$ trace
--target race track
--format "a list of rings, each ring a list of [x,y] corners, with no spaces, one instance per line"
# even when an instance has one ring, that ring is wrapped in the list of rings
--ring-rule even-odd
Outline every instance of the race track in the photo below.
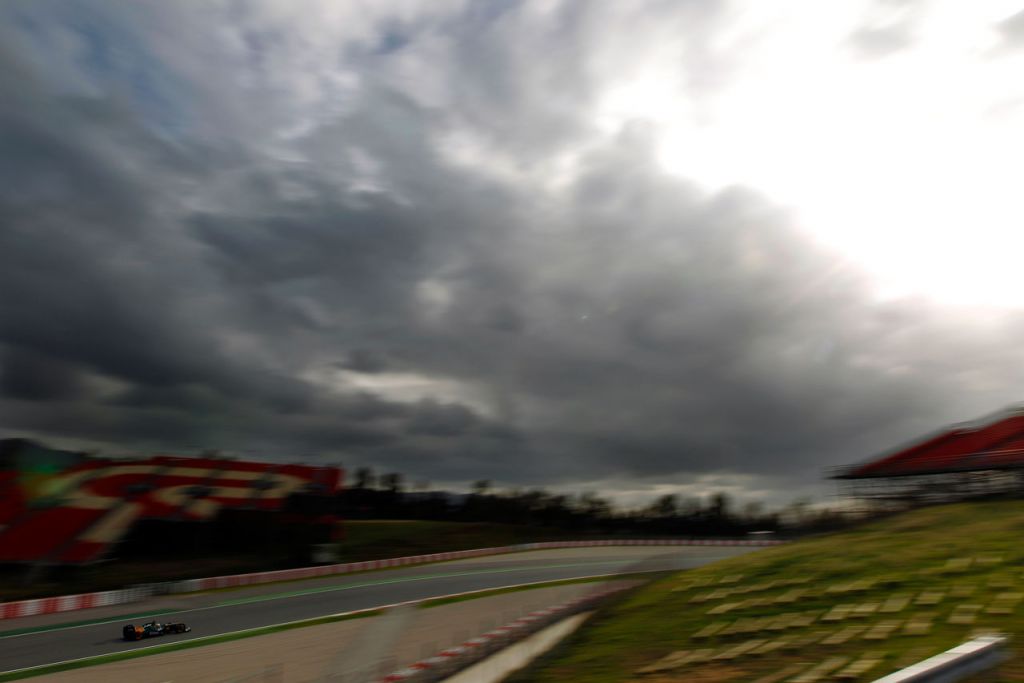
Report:
[[[123,605],[101,614],[88,610],[41,619],[31,618],[0,622],[0,673],[25,668],[287,622],[457,593],[519,584],[643,570],[691,568],[755,550],[745,547],[601,547],[526,552],[434,564],[430,565],[183,596],[170,596],[143,604]],[[191,633],[137,642],[124,642],[119,639],[121,626],[128,622],[139,623],[148,618],[164,621],[186,621],[193,629]]]

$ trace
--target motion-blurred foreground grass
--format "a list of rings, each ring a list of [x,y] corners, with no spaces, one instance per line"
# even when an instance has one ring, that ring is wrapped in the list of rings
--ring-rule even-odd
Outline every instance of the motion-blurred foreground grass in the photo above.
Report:
[[[1024,543],[1024,501],[948,505],[917,510],[853,530],[760,551],[661,579],[604,610],[550,654],[511,680],[522,682],[703,681],[781,681],[872,680],[960,643],[977,633],[997,631],[1010,635],[1014,657],[998,671],[999,681],[1024,681],[1020,642],[1024,633]]]

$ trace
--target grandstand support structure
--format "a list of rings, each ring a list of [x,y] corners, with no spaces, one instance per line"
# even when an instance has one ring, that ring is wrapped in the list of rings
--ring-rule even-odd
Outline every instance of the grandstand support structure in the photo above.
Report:
[[[911,507],[1024,493],[1024,471],[994,470],[927,474],[889,478],[847,479],[837,479],[839,497],[855,502],[851,510],[858,512],[896,511]]]

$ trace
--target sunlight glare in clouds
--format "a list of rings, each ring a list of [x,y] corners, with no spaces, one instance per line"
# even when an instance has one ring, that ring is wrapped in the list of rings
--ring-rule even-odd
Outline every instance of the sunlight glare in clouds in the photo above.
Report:
[[[599,107],[597,126],[606,131],[636,119],[649,121],[658,133],[660,159],[666,169],[714,191],[733,184],[750,185],[791,208],[805,231],[841,251],[875,277],[877,295],[885,297],[919,294],[956,304],[1024,306],[1024,270],[1018,266],[1024,235],[1015,171],[1024,155],[1024,82],[1018,77],[1024,64],[1024,51],[1002,50],[996,24],[1015,10],[1010,3],[934,3],[911,15],[906,3],[879,8],[852,2],[841,12],[835,3],[793,2],[784,5],[789,13],[762,6],[737,18],[732,40],[718,48],[733,55],[735,71],[722,87],[708,92],[684,91],[670,64],[652,62],[630,82],[613,84]],[[849,27],[858,25],[907,34],[906,47],[875,55],[858,53]]]

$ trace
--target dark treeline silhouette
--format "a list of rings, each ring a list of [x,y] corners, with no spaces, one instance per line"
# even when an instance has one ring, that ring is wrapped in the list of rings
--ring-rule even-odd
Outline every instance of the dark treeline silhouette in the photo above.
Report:
[[[368,467],[355,470],[352,485],[338,494],[338,515],[348,519],[399,519],[501,523],[544,527],[595,535],[743,537],[753,532],[799,534],[832,530],[845,525],[845,516],[829,511],[811,511],[807,502],[796,502],[781,511],[767,511],[760,503],[750,503],[736,510],[729,495],[720,492],[712,495],[704,502],[694,499],[683,500],[672,494],[662,495],[646,507],[629,511],[619,510],[608,500],[592,492],[574,496],[549,492],[538,488],[497,491],[488,480],[476,481],[468,495],[429,490],[424,482],[407,491],[404,477],[396,472],[378,476]]]

